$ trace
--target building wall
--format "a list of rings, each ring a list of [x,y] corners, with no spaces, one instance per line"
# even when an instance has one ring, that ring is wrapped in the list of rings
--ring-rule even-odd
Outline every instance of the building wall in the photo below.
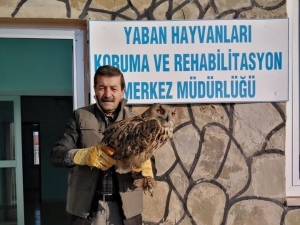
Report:
[[[145,224],[167,224],[242,225],[298,225],[300,220],[300,209],[296,207],[285,207],[285,139],[286,107],[285,103],[255,103],[251,104],[203,104],[177,105],[181,119],[171,142],[172,149],[157,152],[156,156],[158,171],[157,177],[158,185],[154,192],[153,198],[146,194],[144,206],[144,218]],[[1,0],[0,5],[0,17],[31,18],[65,18],[111,20],[165,20],[188,19],[286,18],[286,0],[178,0],[160,0],[155,1],[137,0],[57,0]],[[133,106],[132,110],[137,113],[142,112],[147,106]]]

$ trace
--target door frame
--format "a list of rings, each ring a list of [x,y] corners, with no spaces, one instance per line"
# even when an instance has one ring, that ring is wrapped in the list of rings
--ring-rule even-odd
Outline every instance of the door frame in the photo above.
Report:
[[[85,84],[84,75],[85,72],[84,67],[84,56],[85,58],[84,49],[84,44],[85,36],[84,38],[85,31],[81,29],[74,28],[35,28],[13,27],[2,27],[0,30],[0,38],[28,38],[35,39],[33,38],[44,39],[65,39],[73,41],[73,66],[72,70],[73,74],[73,109],[85,106],[85,92],[84,88]],[[52,96],[58,95],[53,93]],[[7,95],[11,95],[8,92]],[[12,96],[15,93],[11,93]],[[38,93],[35,95],[39,95]]]
[[[72,69],[73,95],[73,110],[85,106],[85,68],[84,70],[85,62],[85,30],[77,28],[44,28],[26,27],[28,28],[12,26],[14,27],[0,27],[0,38],[9,38],[52,39],[65,39],[73,41],[73,65]],[[24,224],[24,209],[23,186],[22,156],[21,124],[20,96],[15,96],[15,93],[5,93],[5,95],[0,95],[0,100],[9,99],[14,101],[14,118],[16,123],[15,127],[16,135],[15,142],[16,160],[8,161],[0,161],[1,168],[16,166],[16,179],[17,201],[17,216],[18,224]],[[58,95],[55,93],[49,95],[53,96]],[[36,93],[37,97],[40,93]]]
[[[12,101],[14,106],[13,110],[14,110],[14,133],[15,155],[15,160],[0,160],[0,168],[15,168],[16,180],[16,185],[17,205],[17,223],[20,224],[24,224],[24,209],[23,186],[23,180],[22,157],[22,149],[21,126],[21,115],[20,96],[0,96],[0,101]]]

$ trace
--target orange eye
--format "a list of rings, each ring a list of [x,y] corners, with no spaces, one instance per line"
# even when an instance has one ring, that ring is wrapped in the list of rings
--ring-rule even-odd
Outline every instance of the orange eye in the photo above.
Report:
[[[161,108],[159,108],[157,111],[158,114],[162,115],[166,112]]]

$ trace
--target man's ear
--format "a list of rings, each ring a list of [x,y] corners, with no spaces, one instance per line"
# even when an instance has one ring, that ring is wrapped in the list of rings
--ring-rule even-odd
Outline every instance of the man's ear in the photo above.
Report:
[[[126,93],[126,88],[124,88],[123,91],[123,96],[124,98],[124,94]]]

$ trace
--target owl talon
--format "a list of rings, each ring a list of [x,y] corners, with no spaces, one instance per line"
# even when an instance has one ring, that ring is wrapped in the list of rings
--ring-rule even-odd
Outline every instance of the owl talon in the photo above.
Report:
[[[149,192],[151,197],[153,197],[153,189],[156,187],[157,183],[155,179],[151,177],[144,177],[139,174],[140,176],[139,177],[137,173],[133,174],[134,181],[133,184],[138,187],[142,187],[145,195],[147,190]]]
[[[149,189],[148,192],[149,192],[151,197],[153,197],[153,189]]]
[[[152,198],[153,196],[153,189],[151,188],[144,188],[143,191],[146,196],[146,192],[147,190]]]

